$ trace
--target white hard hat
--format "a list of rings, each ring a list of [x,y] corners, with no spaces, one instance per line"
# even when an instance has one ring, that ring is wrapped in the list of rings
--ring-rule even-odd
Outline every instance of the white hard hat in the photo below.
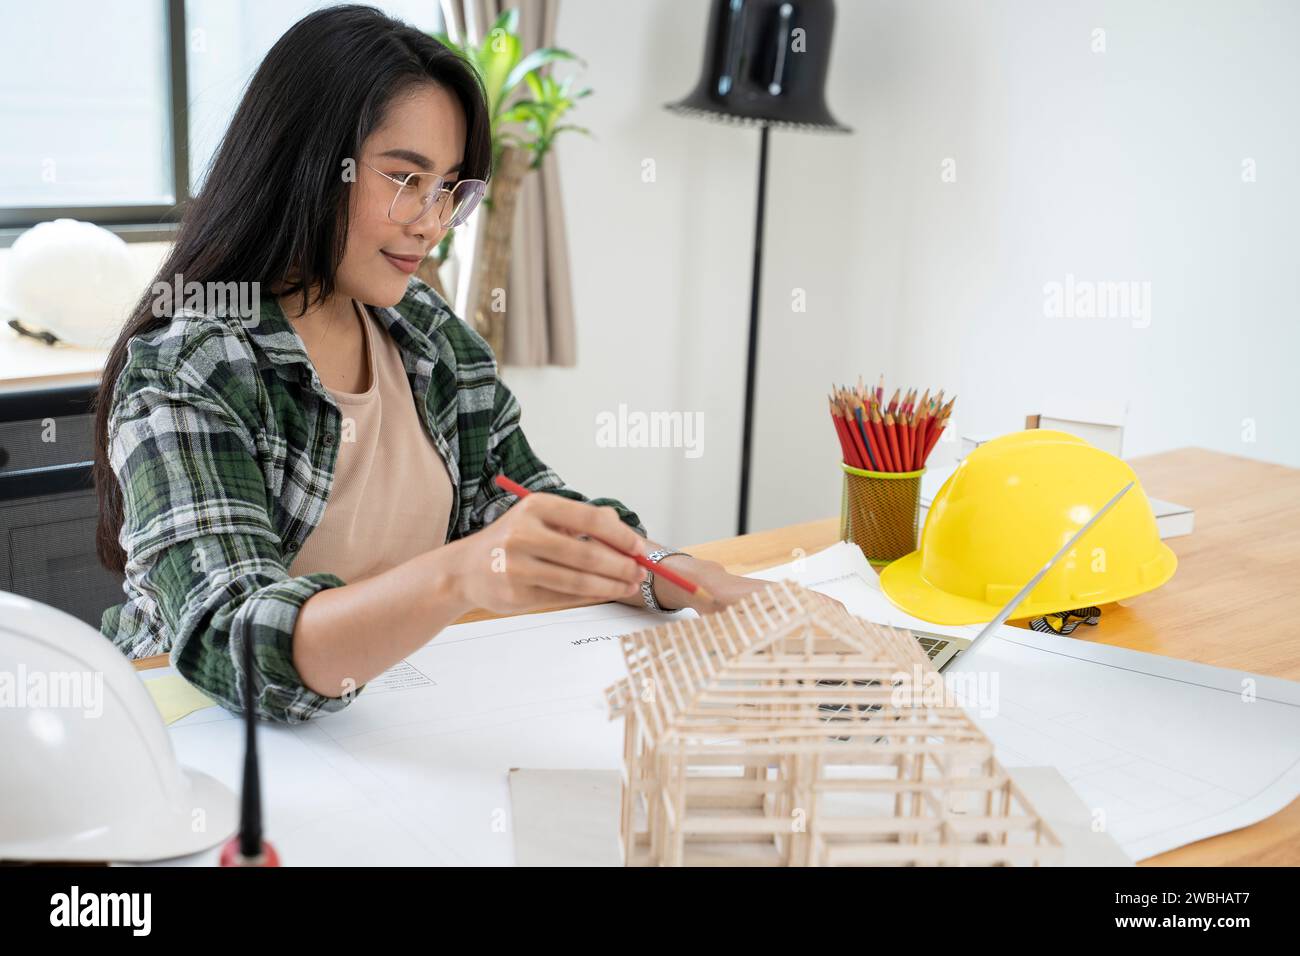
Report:
[[[37,224],[16,237],[8,254],[0,300],[26,326],[49,331],[68,344],[90,348],[108,348],[145,288],[125,243],[118,235],[92,223],[63,218]]]
[[[143,683],[121,652],[100,632],[63,611],[0,590],[0,736],[6,756],[0,784],[0,860],[147,861],[192,854],[220,843],[237,829],[238,805],[232,790],[208,775],[179,767],[163,720]]]

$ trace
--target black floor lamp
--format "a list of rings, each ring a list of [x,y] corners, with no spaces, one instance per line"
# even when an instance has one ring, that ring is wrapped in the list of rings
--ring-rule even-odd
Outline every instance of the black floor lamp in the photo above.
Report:
[[[760,127],[760,141],[745,392],[737,534],[747,534],[750,466],[759,323],[759,307],[769,130],[773,126],[798,130],[852,132],[834,119],[825,104],[824,89],[829,63],[834,16],[833,0],[714,0],[699,85],[684,99],[665,108],[688,115]]]

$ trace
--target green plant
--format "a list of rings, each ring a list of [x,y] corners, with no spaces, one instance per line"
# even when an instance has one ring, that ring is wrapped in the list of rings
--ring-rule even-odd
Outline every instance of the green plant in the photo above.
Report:
[[[584,127],[561,123],[561,119],[573,106],[575,101],[591,94],[590,87],[572,91],[572,75],[558,82],[552,76],[527,73],[524,80],[534,96],[516,103],[503,115],[503,122],[522,123],[532,139],[525,139],[504,134],[503,138],[514,139],[515,144],[533,153],[531,167],[537,169],[551,147],[555,137],[559,132],[570,131],[591,135],[590,131]]]
[[[570,51],[554,47],[545,47],[524,55],[518,33],[519,10],[510,8],[501,15],[479,44],[458,45],[443,33],[434,37],[466,58],[482,79],[488,101],[495,163],[503,146],[510,145],[531,153],[530,168],[539,167],[559,132],[572,131],[590,135],[590,130],[560,121],[578,100],[591,94],[591,88],[574,89],[571,75],[560,82],[541,71],[550,64],[565,60],[583,62]],[[517,96],[525,86],[530,96]],[[522,134],[509,127],[523,128]]]

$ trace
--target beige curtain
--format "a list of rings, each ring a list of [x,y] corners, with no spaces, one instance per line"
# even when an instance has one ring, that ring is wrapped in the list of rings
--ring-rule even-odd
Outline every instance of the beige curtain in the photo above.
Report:
[[[505,346],[501,364],[523,366],[550,365],[571,366],[576,364],[576,342],[568,248],[556,156],[552,150],[540,168],[526,176],[520,191],[511,247],[511,265],[506,297]],[[448,34],[454,41],[478,43],[505,8],[516,7],[520,10],[519,30],[524,52],[555,44],[555,27],[560,0],[440,0]],[[458,263],[454,304],[462,317],[468,317],[470,304],[478,300],[478,274],[474,266],[482,239],[480,230],[473,228],[477,215],[457,235],[455,244]]]

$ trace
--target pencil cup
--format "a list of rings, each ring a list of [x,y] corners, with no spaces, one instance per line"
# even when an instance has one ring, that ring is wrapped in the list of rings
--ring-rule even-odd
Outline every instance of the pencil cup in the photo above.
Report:
[[[926,469],[899,473],[864,470],[841,463],[844,475],[841,511],[840,540],[856,543],[873,566],[883,566],[916,550],[918,537],[921,477]]]

